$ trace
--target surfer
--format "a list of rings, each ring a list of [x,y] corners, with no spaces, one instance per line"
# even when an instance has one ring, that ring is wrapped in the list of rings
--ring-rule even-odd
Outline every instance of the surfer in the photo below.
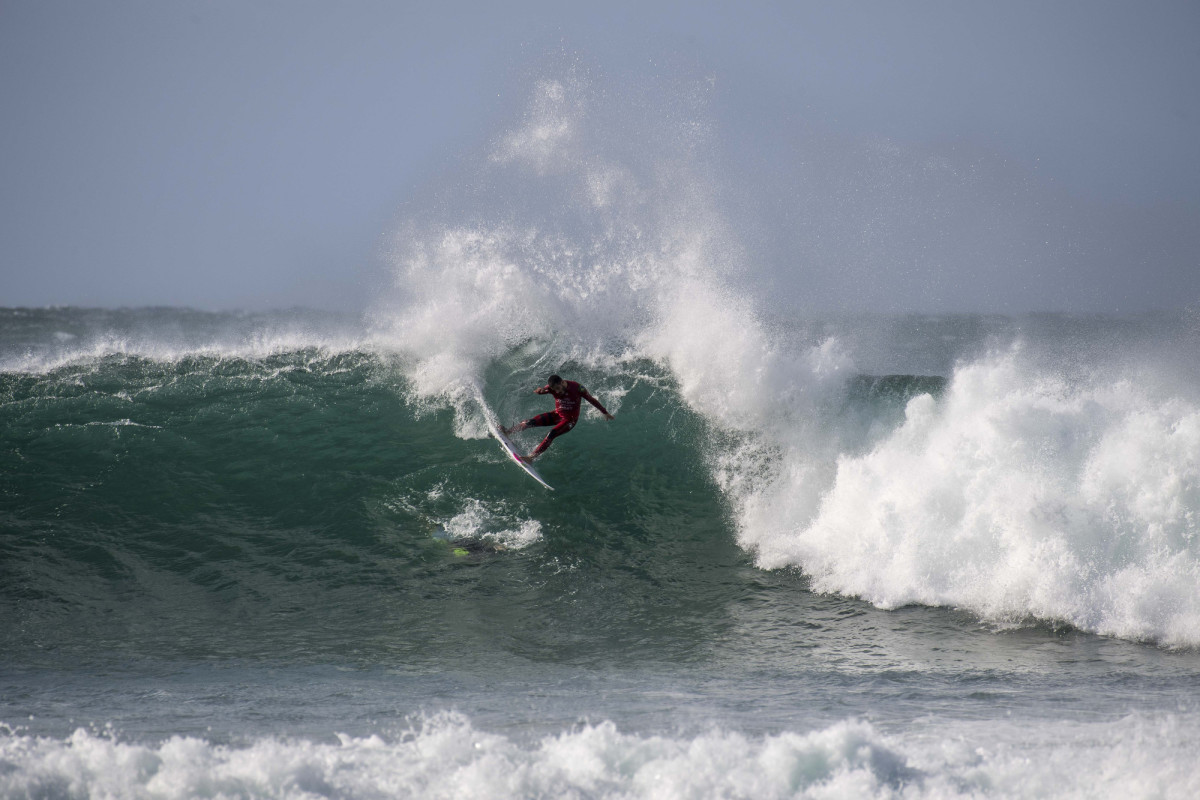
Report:
[[[614,418],[602,404],[577,382],[562,379],[559,375],[550,375],[547,385],[534,390],[535,394],[549,394],[555,397],[555,410],[537,415],[529,419],[519,422],[510,428],[500,428],[505,435],[521,431],[531,427],[544,427],[553,426],[550,432],[531,454],[520,458],[529,464],[548,448],[555,438],[570,431],[578,420],[581,409],[581,399],[585,399],[601,412],[607,421]]]

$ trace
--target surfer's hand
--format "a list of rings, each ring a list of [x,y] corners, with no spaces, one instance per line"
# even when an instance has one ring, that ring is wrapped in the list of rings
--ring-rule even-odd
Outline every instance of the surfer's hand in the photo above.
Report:
[[[613,415],[609,413],[604,413],[604,418],[609,421],[611,421],[614,419]]]

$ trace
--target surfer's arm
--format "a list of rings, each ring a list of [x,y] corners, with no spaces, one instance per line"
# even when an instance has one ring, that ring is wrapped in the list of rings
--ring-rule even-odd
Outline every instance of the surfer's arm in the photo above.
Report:
[[[547,394],[551,393],[548,385],[547,385],[534,389],[533,393],[541,395]]]
[[[581,386],[580,389],[581,396],[601,412],[606,419],[611,420],[614,418],[613,417],[598,400],[591,395],[585,388]]]

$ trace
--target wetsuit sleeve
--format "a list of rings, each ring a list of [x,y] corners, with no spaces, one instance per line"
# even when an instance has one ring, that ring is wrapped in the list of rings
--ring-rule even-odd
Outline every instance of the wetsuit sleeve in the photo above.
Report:
[[[608,415],[607,411],[602,404],[587,391],[587,389],[581,386],[580,389],[581,396],[597,409],[603,414]]]

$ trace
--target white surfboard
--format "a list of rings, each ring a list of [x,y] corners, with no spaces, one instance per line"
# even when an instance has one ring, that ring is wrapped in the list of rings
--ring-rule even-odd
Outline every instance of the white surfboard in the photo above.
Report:
[[[499,441],[512,460],[528,474],[545,488],[553,491],[553,487],[549,485],[531,465],[521,460],[520,453],[511,441],[499,428],[489,408],[481,401],[480,403],[483,409],[486,422],[491,435]]]

